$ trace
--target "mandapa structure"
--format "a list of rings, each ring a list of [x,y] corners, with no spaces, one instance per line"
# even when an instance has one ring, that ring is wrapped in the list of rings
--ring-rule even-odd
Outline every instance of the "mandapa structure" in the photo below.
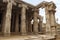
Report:
[[[50,35],[54,35],[55,37],[56,33],[56,28],[55,15],[56,9],[55,11],[56,7],[55,4],[52,2],[46,2],[44,1],[39,4],[40,5],[34,6],[32,5],[23,1],[17,0],[0,0],[0,33],[4,34],[2,35],[7,35],[14,34],[14,33],[22,35],[31,34],[38,34],[43,33],[42,28],[43,23],[42,22],[43,18],[40,14],[39,16],[39,8],[45,8],[46,22],[46,29],[45,34]],[[31,24],[31,22],[33,19],[33,24]],[[39,23],[38,21],[39,19]]]

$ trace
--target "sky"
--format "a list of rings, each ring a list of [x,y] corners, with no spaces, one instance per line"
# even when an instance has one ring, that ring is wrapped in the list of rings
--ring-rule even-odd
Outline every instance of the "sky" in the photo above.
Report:
[[[60,24],[60,0],[22,0],[24,1],[31,4],[35,6],[42,2],[43,1],[47,1],[48,2],[53,1],[56,5],[57,9],[56,7],[56,11],[55,16],[56,22]],[[40,11],[39,10],[39,15],[43,16],[43,23],[46,23],[45,12],[45,10],[43,9],[39,9]],[[58,19],[58,20],[57,21],[57,19]]]

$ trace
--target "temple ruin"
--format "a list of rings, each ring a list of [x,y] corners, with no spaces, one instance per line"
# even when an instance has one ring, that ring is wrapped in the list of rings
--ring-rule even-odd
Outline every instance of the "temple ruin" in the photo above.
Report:
[[[36,6],[30,4],[23,1],[17,0],[0,0],[0,33],[4,35],[18,34],[23,35],[37,34],[41,34],[54,35],[55,37],[56,33],[56,24],[55,15],[56,9],[55,11],[56,7],[55,4],[52,2],[46,2],[44,1],[39,4]],[[40,14],[39,16],[39,8],[45,8],[46,21],[46,25],[45,34],[42,29],[43,21],[42,23],[43,18]],[[31,24],[31,22],[33,19],[33,24]],[[38,21],[39,19],[39,23]]]

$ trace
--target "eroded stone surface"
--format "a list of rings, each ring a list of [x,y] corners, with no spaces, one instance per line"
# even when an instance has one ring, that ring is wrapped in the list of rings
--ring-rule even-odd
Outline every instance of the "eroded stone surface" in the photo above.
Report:
[[[40,35],[35,35],[31,36],[33,35],[30,35],[26,36],[18,36],[6,37],[0,37],[0,40],[13,40],[11,39],[16,40],[45,40],[54,39],[54,37],[52,36]]]

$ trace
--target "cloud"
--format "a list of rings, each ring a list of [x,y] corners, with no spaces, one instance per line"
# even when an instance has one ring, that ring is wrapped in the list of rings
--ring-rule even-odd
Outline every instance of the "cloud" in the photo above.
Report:
[[[50,2],[51,1],[56,2],[56,0],[43,0],[46,1]]]

